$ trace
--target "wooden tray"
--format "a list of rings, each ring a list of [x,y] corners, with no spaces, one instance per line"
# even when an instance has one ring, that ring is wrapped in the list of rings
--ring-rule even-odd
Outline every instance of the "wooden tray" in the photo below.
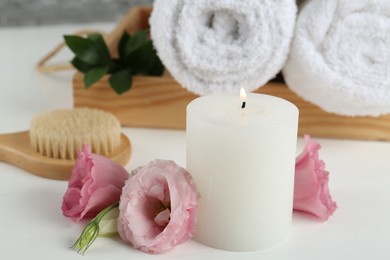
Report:
[[[107,76],[87,90],[83,83],[83,74],[75,73],[73,80],[74,107],[95,107],[114,113],[123,125],[127,126],[160,128],[185,129],[186,106],[189,102],[197,97],[183,88],[172,78],[168,76],[160,77],[134,77],[132,88],[129,92],[119,96],[109,87]],[[277,96],[288,100],[296,105],[300,109],[299,134],[309,134],[315,137],[343,138],[352,139],[379,140],[390,140],[390,114],[379,117],[348,117],[327,113],[316,106],[303,100],[291,91],[282,83],[270,83],[255,92]],[[116,57],[116,46],[124,30],[131,32],[148,27],[148,18],[151,11],[151,7],[137,7],[130,10],[127,16],[117,26],[107,39],[111,54]]]

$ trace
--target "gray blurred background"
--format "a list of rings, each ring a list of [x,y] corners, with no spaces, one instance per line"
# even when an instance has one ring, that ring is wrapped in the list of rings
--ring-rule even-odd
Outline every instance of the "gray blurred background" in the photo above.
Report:
[[[75,23],[108,22],[120,20],[133,5],[151,5],[154,0],[0,0],[0,27],[13,26],[40,25],[54,24]],[[297,0],[299,4],[306,0]]]
[[[85,23],[96,22],[117,21],[126,14],[129,9],[135,5],[151,5],[154,0],[0,0],[0,27],[14,26],[37,25],[59,24],[68,23]]]

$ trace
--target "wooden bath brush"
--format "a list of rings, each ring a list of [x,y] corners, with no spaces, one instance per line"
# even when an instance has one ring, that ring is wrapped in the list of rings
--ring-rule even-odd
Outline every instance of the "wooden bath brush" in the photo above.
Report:
[[[31,121],[30,130],[22,132],[0,135],[0,160],[14,165],[41,177],[65,180],[69,179],[76,159],[77,153],[81,148],[83,143],[90,144],[92,152],[103,155],[124,166],[129,161],[131,153],[131,145],[129,139],[121,132],[120,123],[114,116],[106,112],[94,109],[82,108],[75,109],[65,109],[52,111],[38,115]]]

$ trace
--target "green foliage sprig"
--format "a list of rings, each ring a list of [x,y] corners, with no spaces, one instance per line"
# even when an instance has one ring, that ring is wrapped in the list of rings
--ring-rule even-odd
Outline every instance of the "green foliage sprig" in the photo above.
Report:
[[[123,34],[118,45],[118,50],[119,58],[113,58],[111,57],[107,46],[103,38],[100,34],[89,34],[86,38],[73,35],[65,35],[64,38],[66,44],[75,55],[71,62],[76,69],[84,73],[84,83],[86,88],[90,87],[105,75],[110,73],[109,83],[112,88],[118,95],[130,90],[132,83],[132,76],[137,74],[146,75],[158,76],[162,75],[164,69],[163,65],[156,52],[151,41],[148,36],[149,30],[141,30],[130,36],[127,32]]]

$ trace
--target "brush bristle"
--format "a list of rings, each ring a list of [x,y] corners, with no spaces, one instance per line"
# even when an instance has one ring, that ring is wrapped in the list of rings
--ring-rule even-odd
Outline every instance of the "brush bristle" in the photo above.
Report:
[[[120,123],[112,114],[97,109],[81,108],[75,109],[65,109],[52,111],[38,115],[31,121],[30,130],[30,140],[33,150],[41,154],[52,158],[61,159],[69,159],[74,160],[83,143],[90,144],[92,152],[97,154],[106,155],[114,151],[119,147],[121,134]]]

